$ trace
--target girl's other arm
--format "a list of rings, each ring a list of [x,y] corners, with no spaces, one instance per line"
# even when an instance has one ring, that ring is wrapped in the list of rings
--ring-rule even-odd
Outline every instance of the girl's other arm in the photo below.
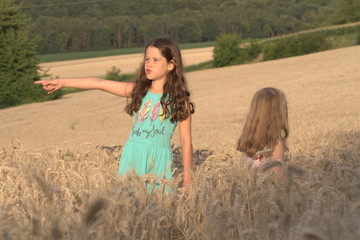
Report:
[[[272,159],[270,160],[279,160],[279,161],[283,160],[285,152],[284,144],[285,143],[281,140],[280,139],[274,148],[274,151],[272,153],[270,158]]]
[[[36,84],[42,84],[44,89],[49,94],[59,89],[66,87],[66,88],[89,89],[96,89],[111,93],[119,96],[126,97],[131,97],[131,92],[133,88],[134,82],[121,82],[106,80],[98,78],[62,78],[64,79],[42,80],[33,82]]]
[[[192,142],[191,131],[191,114],[190,114],[187,119],[184,120],[179,123],[180,138],[182,153],[183,162],[183,166],[184,170],[183,171],[184,177],[183,182],[183,186],[186,187],[190,186],[193,183],[192,176],[193,152]]]
[[[274,151],[272,153],[270,157],[271,160],[275,160],[282,161],[284,159],[285,151],[284,142],[281,140],[280,139],[274,148]],[[280,176],[282,171],[282,167],[273,167],[273,169],[276,174],[276,175]]]

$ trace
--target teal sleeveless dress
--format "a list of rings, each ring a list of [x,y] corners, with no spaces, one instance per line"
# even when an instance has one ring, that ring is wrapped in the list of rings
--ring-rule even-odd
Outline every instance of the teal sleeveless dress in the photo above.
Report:
[[[152,174],[156,177],[172,180],[172,149],[170,144],[172,136],[177,124],[177,122],[172,123],[169,118],[165,118],[165,114],[163,115],[163,110],[160,101],[162,94],[154,94],[149,90],[143,99],[140,109],[133,117],[133,127],[129,137],[124,147],[120,160],[118,172],[118,176],[123,176],[134,171],[137,175],[141,176],[147,174]]]

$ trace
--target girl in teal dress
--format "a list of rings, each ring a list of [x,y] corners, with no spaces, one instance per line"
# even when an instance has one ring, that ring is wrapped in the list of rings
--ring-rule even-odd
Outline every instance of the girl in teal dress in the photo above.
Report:
[[[42,84],[44,88],[49,94],[63,87],[85,89],[99,89],[123,97],[131,98],[124,110],[133,117],[133,127],[121,155],[118,173],[119,177],[134,172],[139,176],[152,175],[159,178],[172,179],[172,152],[170,141],[176,126],[179,125],[179,132],[184,169],[183,176],[183,187],[191,186],[192,180],[191,172],[193,159],[191,132],[191,116],[194,112],[194,106],[190,99],[190,93],[183,72],[183,64],[180,50],[175,42],[168,38],[156,38],[146,45],[144,57],[138,76],[134,82],[118,82],[96,78],[58,79],[36,81],[35,84]]]

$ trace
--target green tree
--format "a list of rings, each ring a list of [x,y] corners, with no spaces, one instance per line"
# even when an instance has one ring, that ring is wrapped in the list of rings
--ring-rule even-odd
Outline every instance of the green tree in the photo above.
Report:
[[[351,22],[359,21],[360,19],[360,1],[358,0],[337,0],[337,11],[333,20],[334,24],[341,24]]]
[[[302,34],[276,40],[266,45],[264,51],[264,60],[270,60],[283,58],[297,56],[326,50],[330,48],[330,46],[324,34],[318,33],[310,33],[306,34]]]
[[[49,98],[47,94],[39,86],[35,86],[33,82],[40,79],[38,63],[40,63],[36,55],[36,44],[34,40],[29,39],[26,25],[27,21],[19,12],[19,6],[14,5],[13,0],[2,0],[0,3],[0,51],[1,55],[0,62],[0,108],[2,108],[35,101],[40,101]],[[59,97],[60,93],[50,97]]]
[[[215,47],[213,51],[214,65],[214,67],[220,67],[237,64],[237,62],[235,62],[239,59],[240,53],[240,47],[239,49],[240,40],[239,36],[236,34],[220,34],[217,38],[216,40]]]
[[[188,17],[181,21],[180,22],[178,28],[180,39],[181,42],[198,42],[201,38],[201,29],[198,23],[194,18],[190,17]]]
[[[123,45],[125,19],[125,17],[121,16],[112,16],[105,19],[105,28],[110,29],[108,30],[112,32],[112,47],[116,49],[119,48],[121,48]]]
[[[207,17],[209,18],[205,18],[202,23],[203,40],[206,41],[211,41],[215,40],[219,33],[219,29],[217,21],[213,18],[211,17]]]

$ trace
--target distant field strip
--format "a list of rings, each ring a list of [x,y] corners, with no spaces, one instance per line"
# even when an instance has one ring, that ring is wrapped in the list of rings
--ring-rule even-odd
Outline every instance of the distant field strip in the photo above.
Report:
[[[133,54],[103,57],[92,58],[77,60],[62,61],[45,63],[41,64],[42,69],[44,70],[48,69],[50,74],[54,77],[59,77],[63,78],[72,77],[100,77],[105,75],[107,71],[111,69],[114,66],[120,69],[122,73],[131,73],[135,72],[138,68],[142,60],[143,53],[139,53],[137,54]],[[183,58],[185,66],[202,63],[207,61],[212,60],[212,53],[213,47],[205,47],[207,48],[187,49],[182,51]]]

